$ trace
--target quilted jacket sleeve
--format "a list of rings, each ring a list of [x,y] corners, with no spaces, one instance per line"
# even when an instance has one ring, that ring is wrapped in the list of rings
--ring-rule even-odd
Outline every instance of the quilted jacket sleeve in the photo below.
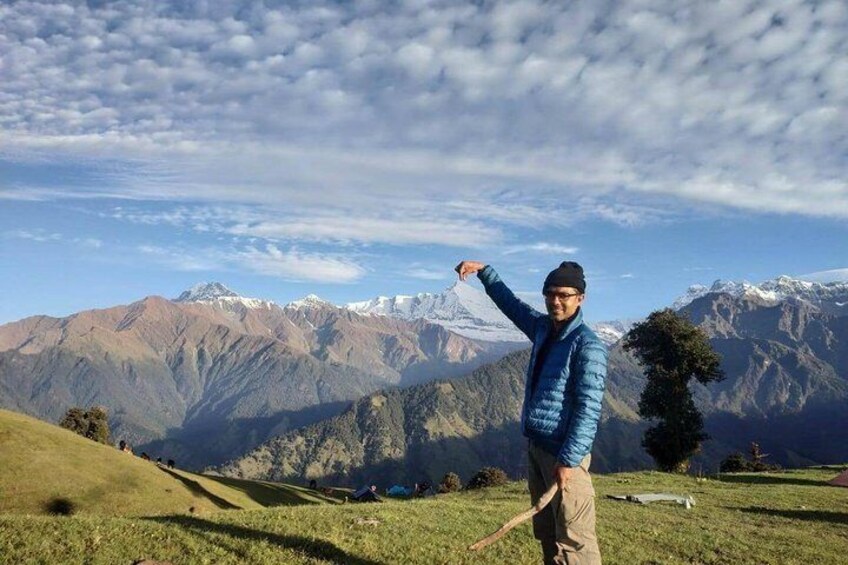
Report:
[[[488,265],[476,274],[483,284],[485,291],[503,313],[533,342],[536,324],[542,314],[516,297],[510,289],[506,286],[492,267]]]
[[[574,353],[569,380],[574,383],[574,397],[567,435],[558,455],[558,460],[565,465],[572,467],[579,465],[583,458],[591,452],[592,447],[601,413],[601,408],[605,385],[608,355],[606,346],[594,335],[581,340]]]

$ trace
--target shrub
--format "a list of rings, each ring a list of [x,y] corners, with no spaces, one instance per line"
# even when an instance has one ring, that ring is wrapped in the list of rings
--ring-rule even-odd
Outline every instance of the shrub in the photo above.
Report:
[[[753,461],[749,463],[749,470],[753,472],[765,472],[778,471],[782,469],[781,465],[777,464],[773,464],[765,463],[761,461]]]
[[[456,473],[450,472],[444,476],[439,486],[439,492],[445,493],[452,492],[456,492],[461,490],[462,486],[460,478]]]
[[[745,472],[749,470],[748,467],[749,463],[739,451],[730,455],[720,463],[720,472],[725,473]]]
[[[752,461],[747,460],[742,453],[737,452],[730,455],[721,462],[719,470],[723,473],[750,472],[762,472],[777,471],[781,469],[781,466],[777,464],[770,464],[763,462],[761,458],[756,459]]]
[[[506,474],[502,469],[494,467],[485,467],[480,470],[471,478],[466,486],[466,489],[476,489],[497,486],[502,486],[508,482],[508,478]]]

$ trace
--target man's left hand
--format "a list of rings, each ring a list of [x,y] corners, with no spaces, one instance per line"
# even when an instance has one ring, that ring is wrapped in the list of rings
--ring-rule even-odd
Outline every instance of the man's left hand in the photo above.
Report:
[[[569,483],[573,473],[573,468],[562,465],[558,463],[554,469],[554,478],[557,483],[559,489],[567,491]]]

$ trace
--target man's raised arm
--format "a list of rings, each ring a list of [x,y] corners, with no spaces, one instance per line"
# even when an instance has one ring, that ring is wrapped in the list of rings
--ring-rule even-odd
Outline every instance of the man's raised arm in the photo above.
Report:
[[[465,281],[468,275],[476,273],[483,285],[486,292],[496,305],[531,341],[534,339],[536,323],[541,314],[515,296],[513,292],[506,286],[492,267],[477,261],[463,261],[454,268],[461,280]]]

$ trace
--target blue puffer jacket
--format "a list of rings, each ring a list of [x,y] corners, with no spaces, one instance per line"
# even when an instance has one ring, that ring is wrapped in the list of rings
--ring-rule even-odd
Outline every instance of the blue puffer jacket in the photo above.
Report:
[[[517,298],[502,281],[491,266],[487,266],[477,274],[487,293],[499,308],[534,344],[526,379],[525,395],[521,418],[521,427],[524,435],[557,457],[566,466],[577,466],[591,450],[600,416],[606,376],[608,353],[606,347],[591,329],[582,322],[582,312],[578,310],[576,316],[564,329],[550,348],[533,391],[531,381],[538,351],[554,328],[550,317],[537,311]]]

